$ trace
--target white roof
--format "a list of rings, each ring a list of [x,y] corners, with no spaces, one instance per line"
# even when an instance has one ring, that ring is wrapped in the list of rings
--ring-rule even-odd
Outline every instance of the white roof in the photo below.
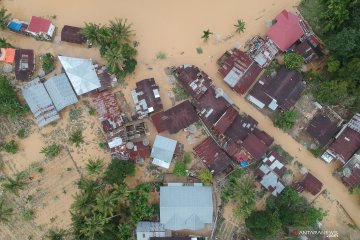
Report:
[[[86,59],[76,58],[71,57],[59,56],[59,59],[72,85],[77,95],[81,95],[101,87],[100,81],[97,75],[92,62],[90,59]]]
[[[153,164],[166,168],[169,168],[171,162],[176,148],[177,142],[178,141],[158,135],[157,135],[154,142],[151,153],[151,158],[153,158]]]

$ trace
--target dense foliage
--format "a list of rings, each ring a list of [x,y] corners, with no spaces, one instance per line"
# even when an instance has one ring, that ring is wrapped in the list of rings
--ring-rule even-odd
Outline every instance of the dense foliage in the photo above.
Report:
[[[186,164],[182,162],[176,161],[175,164],[174,168],[173,173],[175,176],[186,176],[188,175],[186,169]]]
[[[5,29],[9,20],[10,20],[11,15],[7,13],[7,10],[5,8],[1,7],[0,12],[0,30],[3,29]]]
[[[204,185],[211,185],[213,176],[212,177],[212,173],[207,169],[203,169],[200,171],[199,178]]]
[[[69,138],[69,140],[73,145],[74,143],[76,147],[80,147],[81,144],[84,143],[83,134],[82,135],[82,130],[77,130],[73,132],[72,132]]]
[[[45,73],[45,74],[49,73],[55,69],[55,60],[52,54],[51,53],[47,53],[45,54],[41,57],[42,63],[42,68]]]
[[[290,70],[300,70],[303,62],[304,61],[303,57],[293,52],[289,52],[284,55],[284,63],[286,68]]]
[[[286,130],[293,128],[294,125],[296,120],[296,113],[293,111],[286,111],[278,113],[275,119],[274,124],[277,127],[281,129]]]
[[[5,143],[0,146],[0,150],[4,150],[8,153],[15,154],[19,151],[19,147],[17,143],[16,144],[15,140],[11,140],[11,141]]]
[[[288,227],[294,226],[299,227],[317,227],[317,221],[321,221],[325,215],[323,211],[312,206],[305,198],[300,196],[293,188],[286,187],[278,197],[271,197],[267,199],[266,210],[254,211],[246,220],[246,226],[254,237],[257,239],[274,238],[284,233]]]
[[[118,159],[113,159],[105,171],[104,176],[104,181],[109,184],[121,184],[127,176],[134,176],[135,174],[135,165],[133,162],[120,160]]]
[[[354,0],[303,0],[300,5],[300,10],[313,29],[321,38],[330,52],[328,63],[314,78],[314,95],[317,101],[323,104],[332,105],[338,105],[343,108],[348,109],[350,113],[360,111],[360,40],[360,1]]]
[[[134,72],[137,62],[135,59],[136,53],[137,55],[137,50],[129,44],[130,38],[133,34],[133,31],[131,29],[131,24],[127,24],[127,20],[119,19],[115,19],[115,21],[110,21],[109,25],[101,25],[93,23],[86,23],[82,33],[86,38],[89,44],[100,47],[100,53],[103,58],[107,61],[107,67],[110,73],[115,74],[118,79],[122,79],[128,74]]]
[[[4,75],[0,75],[0,113],[13,118],[24,115],[26,113],[27,109],[25,106],[21,105],[21,104],[18,99],[14,88],[10,83],[8,79]]]

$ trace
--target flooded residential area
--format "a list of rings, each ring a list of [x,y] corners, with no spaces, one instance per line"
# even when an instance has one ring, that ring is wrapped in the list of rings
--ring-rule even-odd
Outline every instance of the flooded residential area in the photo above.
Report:
[[[356,0],[336,1],[308,0],[200,0],[191,2],[158,0],[56,1],[32,0],[0,0],[0,240],[76,239],[93,240],[195,240],[300,239],[360,239],[360,48],[356,46],[360,38],[358,15],[360,2]],[[342,34],[349,39],[348,45],[343,44]]]

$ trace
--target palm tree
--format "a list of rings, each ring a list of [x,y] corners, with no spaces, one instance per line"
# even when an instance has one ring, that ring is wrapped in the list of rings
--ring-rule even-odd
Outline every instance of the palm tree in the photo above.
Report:
[[[239,33],[243,33],[246,28],[245,26],[245,22],[243,20],[239,19],[238,21],[237,19],[237,24],[233,25],[236,27],[236,32]]]
[[[87,237],[87,239],[92,240],[98,239],[97,236],[99,234],[103,234],[104,232],[105,225],[108,221],[108,219],[101,215],[98,215],[94,214],[90,217],[85,217],[84,227],[79,231]]]
[[[214,34],[212,32],[211,33],[209,29],[205,31],[203,31],[203,34],[201,38],[205,40],[203,41],[207,41],[209,39],[210,35]]]
[[[50,240],[65,240],[65,239],[68,234],[66,230],[62,229],[50,229],[47,235],[46,236],[47,239]]]
[[[20,172],[22,173],[17,174],[15,178],[7,177],[6,177],[5,181],[2,185],[5,191],[6,191],[16,194],[14,195],[18,195],[18,191],[21,190],[23,190],[26,184],[27,184],[27,179],[26,181],[27,174],[24,172]]]
[[[75,213],[76,215],[80,215],[85,216],[91,213],[93,209],[90,196],[88,193],[81,193],[75,195],[73,205],[72,203],[71,208]]]
[[[5,29],[7,25],[8,21],[9,23],[10,17],[11,15],[6,13],[7,11],[3,6],[0,10],[0,27],[1,29]]]
[[[85,178],[81,178],[78,183],[78,188],[82,190],[86,193],[91,194],[96,194],[98,191],[102,186],[101,182],[97,181],[97,180]]]
[[[58,145],[54,143],[54,144],[51,145],[46,147],[43,147],[40,153],[42,153],[47,157],[52,157],[50,158],[57,156],[60,152],[60,145]]]
[[[130,37],[133,33],[133,30],[131,30],[132,24],[128,24],[127,21],[127,19],[123,20],[124,19],[115,19],[115,21],[110,21],[110,29],[114,37],[118,38],[120,42],[128,42]]]
[[[123,70],[124,66],[124,63],[125,59],[122,53],[122,51],[121,47],[117,47],[113,46],[115,47],[107,47],[106,50],[104,57],[107,61],[108,62],[107,65],[108,69],[111,73],[115,74]]]
[[[82,136],[82,132],[81,130],[77,130],[71,134],[69,138],[69,141],[74,144],[75,144],[76,147],[79,147],[80,145],[80,144],[84,143],[83,134]]]
[[[98,24],[92,23],[85,23],[85,27],[83,28],[81,32],[84,37],[89,41],[90,45],[100,45],[104,43],[106,41],[112,38],[111,37],[111,36],[109,28],[102,26]]]
[[[97,158],[99,159],[94,160],[90,159],[86,165],[86,171],[87,171],[89,175],[95,175],[97,176],[102,174],[104,170],[105,165],[103,159]]]
[[[2,223],[9,222],[10,220],[10,218],[13,214],[13,210],[12,208],[8,208],[6,205],[5,199],[3,198],[1,198],[0,201],[0,222]]]
[[[114,212],[118,204],[118,202],[116,196],[105,192],[102,192],[98,194],[96,198],[96,204],[95,209],[97,210],[105,216],[111,216]]]

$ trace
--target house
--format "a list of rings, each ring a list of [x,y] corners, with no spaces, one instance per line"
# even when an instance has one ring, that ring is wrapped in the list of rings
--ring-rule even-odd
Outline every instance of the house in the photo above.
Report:
[[[66,42],[80,44],[82,44],[86,42],[86,38],[82,35],[81,30],[82,32],[82,28],[66,25],[65,24],[61,31],[61,41]]]
[[[59,112],[66,107],[73,104],[77,103],[78,100],[76,95],[65,73],[60,74],[52,77],[44,83],[46,89],[49,95],[52,100],[57,111]]]
[[[11,18],[7,26],[10,31],[21,34],[27,35],[26,29],[28,28],[29,23],[13,18]]]
[[[151,158],[153,159],[152,163],[158,166],[168,169],[173,158],[176,149],[177,143],[177,141],[172,139],[157,135],[154,142],[151,153]]]
[[[158,133],[164,132],[165,131],[169,131],[169,133],[176,133],[185,128],[198,121],[198,116],[193,105],[187,100],[165,111],[162,111],[152,115],[151,119]]]
[[[271,151],[263,160],[262,163],[258,169],[256,171],[256,175],[261,179],[260,184],[265,188],[271,192],[273,196],[277,196],[282,192],[285,187],[283,181],[282,183],[281,179],[286,170],[286,168],[283,163],[283,158],[280,154],[275,151]]]
[[[136,239],[139,240],[150,240],[151,237],[166,237],[166,232],[164,226],[164,225],[159,222],[150,222],[140,221],[136,226]]]
[[[298,54],[302,56],[303,56],[304,60],[305,63],[309,63],[318,59],[322,57],[323,55],[320,45],[320,44],[319,40],[314,36],[316,35],[312,35],[310,36],[295,47],[294,51]]]
[[[346,163],[342,169],[342,180],[345,185],[351,188],[357,187],[360,183],[360,150],[358,150],[347,163]]]
[[[322,113],[318,113],[309,123],[308,128],[307,126],[306,132],[313,138],[314,138],[320,147],[327,145],[340,128],[337,121],[334,121],[324,114]]]
[[[141,119],[149,115],[150,114],[163,109],[163,105],[161,100],[159,91],[159,87],[155,82],[154,78],[149,78],[151,79],[145,79],[140,81],[136,83],[136,87],[135,89],[131,91],[132,98],[134,102],[137,116],[136,115],[137,119]]]
[[[126,145],[129,160],[134,161],[137,163],[144,163],[145,159],[150,158],[151,152],[151,148],[147,139],[142,140],[144,141],[132,142],[128,142]]]
[[[304,35],[304,30],[301,24],[301,18],[297,15],[293,13],[286,10],[284,10],[276,16],[274,25],[265,33],[276,45],[282,52],[285,52],[296,42]]]
[[[295,187],[295,188],[298,192],[302,192],[305,190],[309,192],[313,195],[315,196],[316,195],[321,191],[323,184],[314,176],[310,173],[307,173],[305,177],[301,182],[296,184]]]
[[[22,94],[26,102],[34,116],[38,125],[42,127],[50,123],[59,119],[60,117],[50,97],[43,84],[41,83],[39,78],[37,78],[22,86],[21,91],[22,89]]]
[[[151,237],[150,240],[196,240],[199,238],[193,237],[182,237],[176,236],[178,237]]]
[[[97,93],[92,96],[92,100],[95,108],[98,114],[99,121],[100,121],[103,128],[104,132],[109,132],[114,130],[122,126],[125,122],[124,114],[123,114],[116,98],[114,94],[110,91],[107,91],[103,92]]]
[[[278,107],[282,110],[290,110],[294,106],[296,102],[300,97],[305,88],[305,84],[303,82],[303,77],[300,72],[286,69],[285,66],[281,66],[281,67],[277,73],[274,77],[264,74],[260,79],[254,86],[248,94],[247,99],[248,100],[262,110],[266,106],[272,110],[275,111]]]
[[[255,81],[260,74],[262,70],[246,53],[238,49],[235,49],[228,51],[219,59],[218,64],[220,65],[220,69],[218,71],[228,85],[239,94],[244,94],[251,86]]]
[[[260,67],[264,68],[268,66],[272,61],[275,57],[279,50],[273,41],[269,38],[264,39],[259,36],[255,36],[250,40],[246,43],[245,47],[249,46],[248,47],[247,53]]]
[[[227,155],[215,142],[211,137],[208,137],[202,142],[193,149],[194,151],[194,155],[204,163],[214,176],[223,173],[229,173],[233,170],[233,166],[232,165],[231,160]]]
[[[178,231],[179,230],[191,230],[195,231],[205,228],[207,224],[213,224],[213,205],[212,190],[210,186],[204,186],[200,183],[195,183],[191,186],[187,186],[180,183],[169,183],[168,186],[164,186],[160,187],[160,223],[164,224],[166,230]]]
[[[109,73],[109,72],[106,66],[96,64],[95,65],[94,64],[95,70],[100,82],[101,87],[96,90],[99,91],[99,92],[108,90],[116,86],[118,80],[115,75]]]
[[[100,88],[101,84],[99,79],[96,73],[95,68],[93,64],[91,59],[73,58],[74,57],[58,56],[59,59],[77,95],[79,96],[92,91]]]
[[[351,157],[360,147],[360,113],[356,113],[353,117],[347,124],[345,124],[338,134],[335,136],[335,140],[321,157],[325,161],[329,163],[335,158],[344,164],[348,161]]]
[[[17,80],[29,80],[31,77],[35,69],[35,58],[34,51],[30,49],[17,49],[15,52],[15,75]]]
[[[53,36],[55,29],[55,25],[52,24],[51,20],[40,17],[32,16],[32,17],[26,30],[26,31],[35,37],[36,37],[47,40],[51,40]]]
[[[16,50],[12,48],[0,48],[0,62],[3,62],[13,64],[15,59],[15,54]]]

